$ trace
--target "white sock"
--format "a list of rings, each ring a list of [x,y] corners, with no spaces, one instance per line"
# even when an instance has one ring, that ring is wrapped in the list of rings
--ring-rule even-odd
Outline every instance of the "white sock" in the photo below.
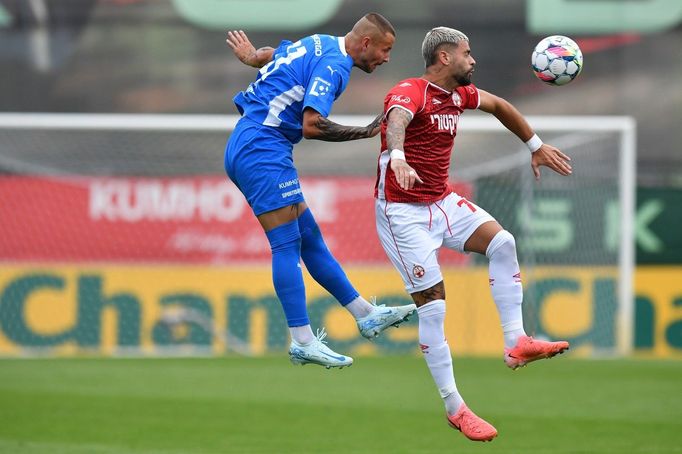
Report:
[[[451,415],[456,413],[463,400],[457,389],[454,376],[451,353],[444,334],[445,300],[434,300],[418,308],[419,324],[419,343],[425,360],[440,394],[444,401],[447,413]]]
[[[293,341],[300,345],[304,345],[308,344],[314,340],[315,336],[312,331],[311,327],[308,323],[307,325],[294,327],[289,327],[290,334]]]
[[[506,348],[511,348],[515,346],[520,336],[524,335],[522,309],[523,291],[514,237],[507,230],[502,230],[492,239],[486,251],[489,261],[489,272],[491,292],[498,311],[504,335],[504,343]]]
[[[344,306],[354,317],[356,320],[364,317],[370,314],[373,310],[374,306],[367,301],[361,296],[359,296],[352,301]]]

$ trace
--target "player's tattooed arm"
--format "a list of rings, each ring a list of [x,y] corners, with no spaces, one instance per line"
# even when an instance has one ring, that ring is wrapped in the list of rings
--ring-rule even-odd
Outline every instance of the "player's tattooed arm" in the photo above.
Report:
[[[326,118],[313,109],[309,108],[304,111],[303,134],[305,138],[334,142],[342,142],[373,137],[378,134],[383,114],[378,115],[369,125],[362,127],[341,125]]]
[[[412,189],[416,183],[423,183],[416,171],[408,164],[404,155],[404,145],[406,134],[406,130],[412,118],[411,113],[399,108],[394,108],[389,111],[387,122],[386,140],[388,149],[391,154],[390,167],[394,174],[397,182],[402,189],[407,190]],[[403,157],[398,157],[393,150],[397,150],[403,153]]]
[[[244,32],[240,30],[238,31],[229,31],[226,40],[227,44],[230,46],[234,53],[241,62],[249,66],[260,68],[271,61],[274,53],[274,48],[270,47],[265,47],[258,49],[254,47]]]
[[[403,151],[406,130],[412,118],[410,113],[401,108],[394,108],[389,111],[387,122],[386,141],[388,150],[398,149]]]

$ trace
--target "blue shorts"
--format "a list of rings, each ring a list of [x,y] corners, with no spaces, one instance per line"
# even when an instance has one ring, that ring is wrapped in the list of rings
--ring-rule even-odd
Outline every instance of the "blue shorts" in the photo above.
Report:
[[[229,177],[244,195],[256,216],[261,214],[305,201],[299,183],[298,175],[293,163],[293,144],[274,128],[262,125],[243,116],[238,122],[228,141],[225,152],[225,169]]]

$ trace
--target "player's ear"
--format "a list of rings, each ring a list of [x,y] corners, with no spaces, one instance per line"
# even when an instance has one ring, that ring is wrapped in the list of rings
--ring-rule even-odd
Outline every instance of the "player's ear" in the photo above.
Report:
[[[362,48],[363,50],[367,50],[369,47],[371,43],[371,37],[367,36],[366,36],[364,37],[363,37],[361,42],[362,44]]]
[[[450,64],[450,59],[451,61],[450,55],[446,50],[443,49],[439,51],[438,52],[439,59],[441,63],[442,64],[446,66]]]

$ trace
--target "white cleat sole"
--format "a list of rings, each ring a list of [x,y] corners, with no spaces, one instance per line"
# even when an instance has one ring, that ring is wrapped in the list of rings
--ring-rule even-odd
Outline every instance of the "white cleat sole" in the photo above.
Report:
[[[312,360],[290,355],[290,362],[294,365],[299,365],[304,366],[308,364],[312,364],[321,366],[327,369],[336,368],[341,369],[345,367],[350,367],[353,363],[352,357],[350,362],[346,364],[331,364],[320,361]]]

